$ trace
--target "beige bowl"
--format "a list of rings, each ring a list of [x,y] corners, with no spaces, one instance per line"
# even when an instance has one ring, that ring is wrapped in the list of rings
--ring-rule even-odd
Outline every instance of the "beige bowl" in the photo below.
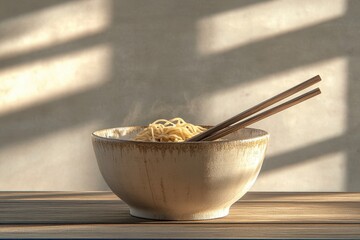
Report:
[[[169,220],[193,220],[219,218],[228,215],[230,206],[243,196],[251,187],[255,181],[261,168],[269,138],[268,133],[262,130],[247,128],[227,136],[226,140],[207,142],[179,143],[163,143],[130,141],[143,127],[124,127],[97,131],[92,134],[92,141],[97,160],[101,173],[111,190],[129,206],[131,215],[143,218]]]

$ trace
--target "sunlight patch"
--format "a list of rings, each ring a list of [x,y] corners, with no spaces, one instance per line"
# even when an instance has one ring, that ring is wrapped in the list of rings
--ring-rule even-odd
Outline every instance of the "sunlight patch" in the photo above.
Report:
[[[0,61],[5,58],[24,54],[63,43],[89,35],[101,32],[108,28],[111,23],[111,2],[107,0],[91,0],[87,1],[72,1],[44,9],[0,22]]]
[[[330,2],[325,0],[313,1],[309,0],[301,1],[278,0],[274,1],[267,1],[242,8],[236,9],[205,17],[197,22],[198,37],[197,48],[200,56],[205,56],[225,52],[253,42],[263,40],[293,31],[305,28],[339,18],[346,13],[346,0],[335,0]]]
[[[25,108],[38,103],[45,102],[49,100],[80,92],[97,87],[108,81],[111,64],[112,55],[111,48],[106,45],[100,45],[80,51],[74,52],[44,60],[40,60],[27,64],[14,67],[0,71],[0,107],[0,115]]]

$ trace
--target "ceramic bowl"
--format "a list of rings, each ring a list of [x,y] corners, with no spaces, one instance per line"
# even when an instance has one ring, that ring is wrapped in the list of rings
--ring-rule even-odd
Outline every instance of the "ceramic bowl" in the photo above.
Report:
[[[224,140],[204,142],[172,143],[143,142],[130,140],[144,127],[123,127],[97,131],[92,134],[92,141],[99,168],[104,179],[112,191],[129,206],[131,215],[143,218],[166,220],[194,220],[218,218],[228,215],[230,207],[248,191],[254,183],[260,171],[269,139],[269,134],[263,130],[246,128],[229,135]]]

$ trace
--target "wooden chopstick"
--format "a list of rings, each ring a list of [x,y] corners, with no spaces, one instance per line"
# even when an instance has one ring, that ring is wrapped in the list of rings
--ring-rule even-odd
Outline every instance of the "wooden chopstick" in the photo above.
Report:
[[[220,138],[231,133],[247,126],[263,119],[277,113],[297,104],[302,102],[317,95],[321,93],[320,89],[318,88],[315,89],[295,98],[288,101],[282,104],[268,110],[254,116],[243,121],[237,123],[233,125],[219,131],[214,134],[207,137],[202,140],[203,141],[212,141]]]
[[[262,110],[300,91],[316,83],[321,81],[320,75],[317,75],[279,94],[254,106],[242,112],[207,130],[187,140],[187,142],[196,141],[200,141],[231,125],[244,119],[249,116]]]

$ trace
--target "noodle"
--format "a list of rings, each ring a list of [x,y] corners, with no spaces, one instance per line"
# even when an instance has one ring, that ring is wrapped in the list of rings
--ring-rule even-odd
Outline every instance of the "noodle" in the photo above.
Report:
[[[139,141],[163,142],[182,142],[206,130],[205,128],[191,124],[186,122],[181,118],[174,118],[170,120],[161,119],[157,120],[150,124],[133,139]]]

